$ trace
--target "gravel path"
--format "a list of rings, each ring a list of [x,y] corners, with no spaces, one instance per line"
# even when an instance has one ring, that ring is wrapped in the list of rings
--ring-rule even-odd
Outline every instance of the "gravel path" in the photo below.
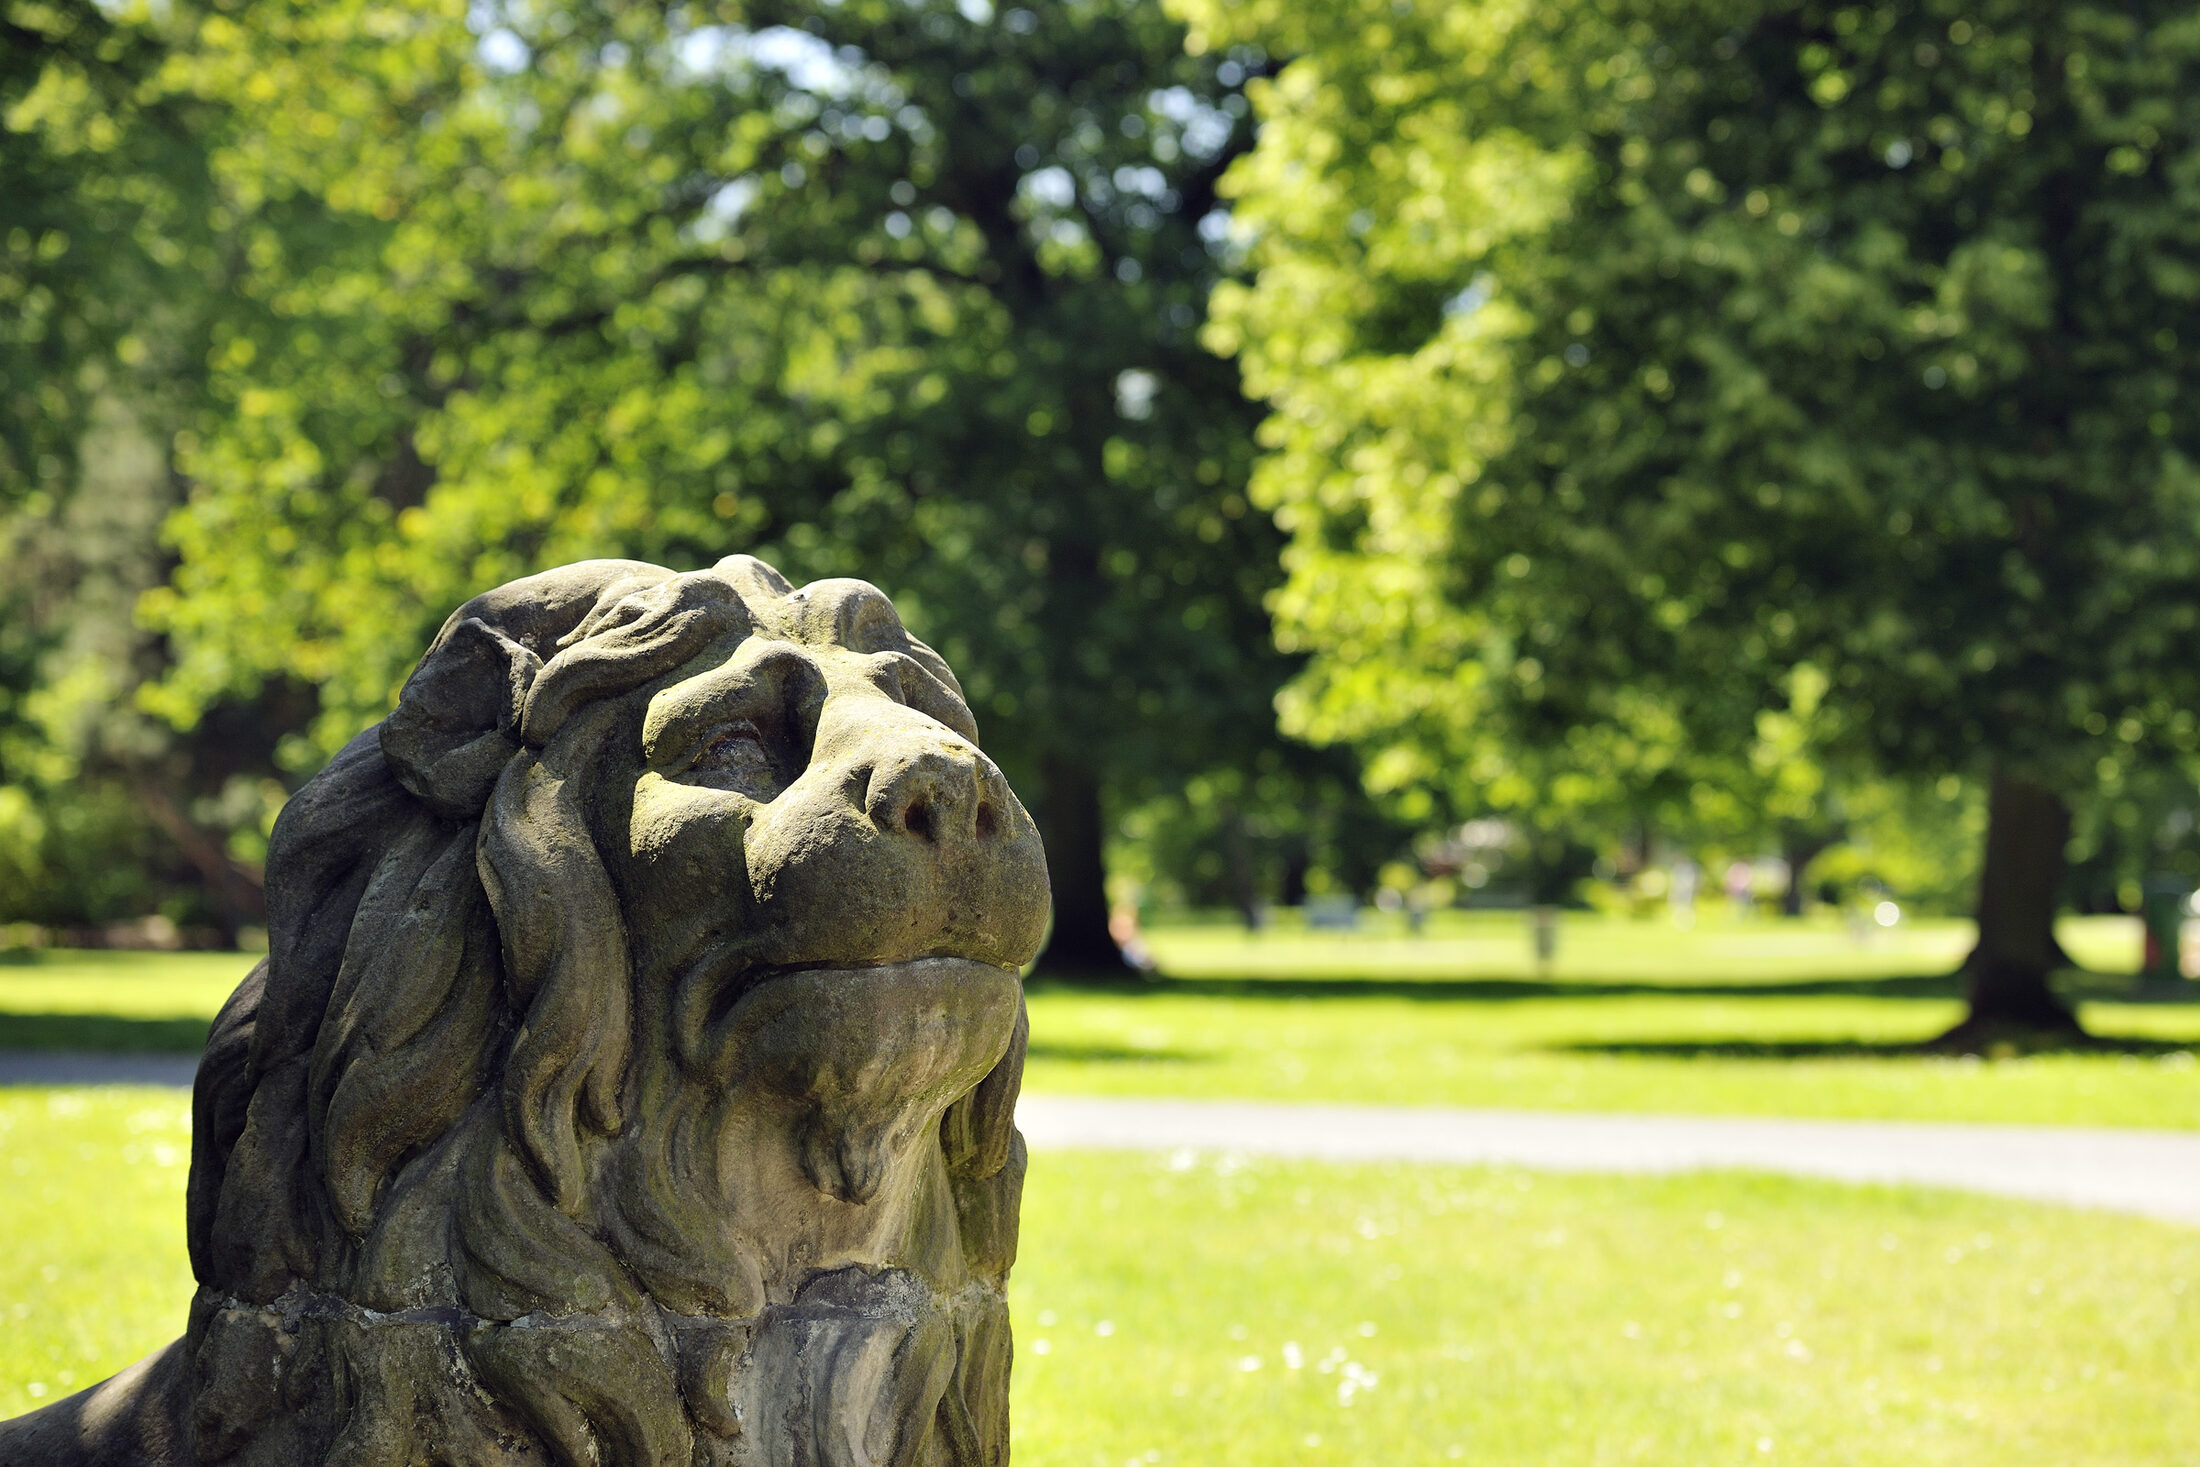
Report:
[[[199,1055],[7,1050],[0,1050],[0,1086],[135,1085],[191,1087],[195,1074]]]
[[[1017,1121],[1034,1149],[1201,1150],[1344,1161],[1390,1160],[1471,1164],[1498,1163],[1569,1171],[1638,1172],[1745,1169],[1857,1182],[1922,1183],[2035,1200],[2104,1208],[2200,1225],[2200,1133],[2090,1128],[1457,1110],[1165,1099],[1024,1095]],[[0,1052],[0,1086],[143,1084],[188,1087],[196,1056]]]
[[[1746,1169],[1848,1181],[1929,1184],[2035,1200],[2098,1207],[2200,1225],[2200,1133],[2091,1128],[1489,1111],[1027,1095],[1019,1102],[1018,1121],[1033,1149],[1192,1149],[1345,1161],[1383,1160],[1507,1164],[1568,1171],[1639,1172]]]

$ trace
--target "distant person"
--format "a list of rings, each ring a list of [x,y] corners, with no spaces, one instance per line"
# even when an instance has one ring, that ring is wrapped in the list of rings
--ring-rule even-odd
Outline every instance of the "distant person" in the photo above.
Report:
[[[1553,966],[1558,943],[1558,908],[1552,905],[1538,904],[1529,909],[1532,944],[1538,975],[1547,977]]]
[[[1682,856],[1675,861],[1671,869],[1668,896],[1669,905],[1677,925],[1685,928],[1693,925],[1695,904],[1702,877],[1702,869],[1687,856]]]
[[[1751,910],[1754,873],[1751,864],[1745,860],[1737,859],[1730,863],[1725,874],[1725,891],[1736,917],[1746,917]]]
[[[1140,972],[1152,972],[1156,964],[1142,931],[1139,903],[1134,898],[1116,902],[1110,912],[1109,931],[1127,965]]]
[[[1426,885],[1418,885],[1409,890],[1404,896],[1404,908],[1408,929],[1412,936],[1418,937],[1424,934],[1432,902],[1431,895]]]

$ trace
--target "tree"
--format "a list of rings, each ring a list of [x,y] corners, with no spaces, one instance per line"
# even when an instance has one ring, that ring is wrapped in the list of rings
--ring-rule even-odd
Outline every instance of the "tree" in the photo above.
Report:
[[[62,0],[56,4],[11,6],[0,20],[0,128],[9,141],[0,155],[0,383],[0,508],[15,509],[36,493],[52,500],[67,494],[97,405],[123,382],[142,392],[158,373],[137,371],[167,347],[159,367],[175,373],[189,345],[172,328],[189,318],[195,282],[210,270],[204,127],[197,108],[162,85],[160,74],[172,36],[143,11]]]
[[[627,554],[685,565],[751,549],[800,576],[853,573],[880,582],[964,676],[991,748],[1034,799],[1056,881],[1052,967],[1116,966],[1102,879],[1103,811],[1202,767],[1245,763],[1275,739],[1270,699],[1286,673],[1262,608],[1281,542],[1244,498],[1253,411],[1195,334],[1229,257],[1216,228],[1215,181],[1250,137],[1240,90],[1251,58],[1186,56],[1180,27],[1145,0],[993,8],[976,0],[570,8],[319,0],[208,20],[193,60],[194,85],[210,97],[253,99],[223,175],[250,267],[212,348],[222,414],[184,456],[197,487],[174,531],[182,565],[148,612],[183,650],[159,706],[185,723],[209,700],[287,676],[319,689],[320,721],[289,757],[302,768],[387,708],[407,665],[443,613],[479,587],[574,557]]]
[[[2200,569],[2200,434],[2182,412],[2200,378],[2200,29],[2175,5],[1687,3],[1542,6],[1182,1],[1197,45],[1260,43],[1295,59],[1255,95],[1262,141],[1228,181],[1258,280],[1219,294],[1212,337],[1272,407],[1255,495],[1292,533],[1282,634],[1317,655],[1286,705],[1292,727],[1374,749],[1374,769],[1483,797],[1546,803],[1573,783],[1605,791],[1675,749],[1738,758],[1762,715],[1792,707],[1798,678],[1823,687],[1816,755],[1894,776],[1971,776],[1992,786],[1964,1042],[2010,1027],[2072,1032],[2076,1019],[2048,986],[2069,802],[2130,767],[2189,758],[2197,745],[2194,572]]]
[[[255,848],[271,813],[255,764],[267,751],[246,711],[220,702],[199,729],[183,734],[132,710],[132,695],[163,667],[163,648],[133,623],[135,597],[167,574],[158,529],[179,495],[166,442],[201,406],[206,325],[226,268],[209,159],[222,140],[223,110],[172,86],[167,64],[197,19],[191,8],[59,3],[10,6],[0,21],[0,337],[0,746],[0,919],[79,927],[153,912],[235,933],[261,915]]]

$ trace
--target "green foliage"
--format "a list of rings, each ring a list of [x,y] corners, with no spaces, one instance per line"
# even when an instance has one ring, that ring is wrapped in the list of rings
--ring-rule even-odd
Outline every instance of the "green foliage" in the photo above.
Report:
[[[1308,894],[1339,893],[1362,896],[1373,888],[1380,865],[1406,845],[1411,832],[1377,810],[1362,788],[1352,761],[1339,750],[1320,751],[1280,741],[1240,764],[1204,770],[1139,802],[1123,814],[1108,867],[1116,896],[1146,906],[1211,908],[1234,907],[1250,922],[1271,904],[1299,905]]]
[[[178,497],[168,440],[204,407],[207,333],[229,268],[228,210],[218,197],[209,160],[222,147],[229,108],[189,90],[172,62],[200,19],[192,6],[57,2],[7,5],[0,68],[0,505],[0,918],[75,927],[152,914],[234,930],[257,917],[256,867],[280,788],[268,778],[266,724],[283,720],[272,699],[250,708],[224,699],[196,729],[182,733],[133,709],[136,692],[165,669],[165,648],[135,623],[136,598],[169,570],[158,533]]]
[[[0,519],[0,581],[16,604],[0,628],[0,920],[79,928],[157,913],[187,926],[239,927],[258,918],[256,876],[283,788],[269,776],[270,725],[284,716],[276,696],[248,706],[227,699],[187,732],[134,709],[133,695],[165,667],[164,649],[134,622],[138,597],[166,574],[159,527],[175,505],[175,488],[158,438],[160,395],[118,389],[96,404],[73,467],[55,492],[40,491]]]
[[[1237,357],[1271,410],[1255,493],[1292,535],[1278,612],[1286,644],[1318,655],[1283,703],[1287,727],[1365,748],[1378,786],[1471,807],[1592,808],[1698,784],[1763,779],[1768,718],[1807,718],[1807,733],[1778,764],[1821,767],[1832,786],[1885,772],[1975,773],[1997,758],[2079,791],[2200,748],[2192,633],[2200,624],[2200,444],[2180,407],[2199,388],[2200,32],[2185,7],[1934,3],[1910,6],[1633,0],[1614,6],[1182,3],[1198,45],[1259,43],[1294,60],[1254,93],[1264,132],[1226,186],[1257,281],[1219,290],[1210,342]]]
[[[1864,781],[1839,792],[1825,810],[1836,837],[1802,872],[1806,896],[1828,887],[1836,900],[1868,907],[1882,894],[1897,899],[1906,911],[1946,914],[1966,910],[1975,893],[1986,820],[1983,791],[1950,775],[1933,782]]]
[[[208,216],[210,113],[169,86],[164,67],[172,35],[183,23],[144,4],[100,5],[84,0],[12,0],[0,9],[0,214],[0,450],[0,513],[30,502],[34,512],[68,496],[80,448],[102,397],[125,383],[135,391],[165,380],[188,391],[193,317],[218,263]]]
[[[1025,781],[1050,757],[1095,772],[1123,797],[1266,743],[1270,697],[1283,675],[1259,600],[1275,578],[1276,534],[1244,499],[1252,415],[1195,334],[1222,263],[1208,243],[1216,177],[1247,139],[1243,100],[1215,61],[1184,56],[1180,28],[1147,3],[1048,4],[1012,10],[893,2],[560,10],[349,0],[210,18],[189,64],[204,94],[251,99],[221,173],[248,259],[244,309],[221,322],[213,358],[221,414],[184,456],[199,485],[174,530],[181,568],[147,610],[182,650],[153,704],[183,722],[219,695],[290,677],[320,689],[320,715],[288,762],[306,768],[382,711],[439,618],[474,589],[573,558],[623,554],[687,566],[748,549],[802,577],[854,573],[879,582],[963,674],[989,741]]]

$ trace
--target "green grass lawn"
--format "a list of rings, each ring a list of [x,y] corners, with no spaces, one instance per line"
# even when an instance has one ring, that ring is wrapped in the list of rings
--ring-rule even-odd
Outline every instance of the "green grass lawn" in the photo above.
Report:
[[[1663,1179],[1567,1178],[1508,1171],[1040,1155],[1026,1195],[1023,1255],[1012,1290],[1017,1323],[1016,1458],[1022,1467],[1333,1462],[1955,1464],[2161,1464],[2189,1459],[2200,1421],[2200,1231],[1912,1189],[1856,1189],[1730,1174]]]
[[[1962,1010],[1951,972],[1970,941],[1968,923],[1928,921],[1857,935],[1835,922],[1711,919],[1684,933],[1667,922],[1569,915],[1552,973],[1536,974],[1518,913],[1441,913],[1418,938],[1394,921],[1349,934],[1288,927],[1255,936],[1225,925],[1163,928],[1151,938],[1169,979],[1092,988],[1034,981],[1029,1089],[1061,1093],[1174,1095],[1520,1108],[1934,1119],[2200,1128],[2200,1005],[2122,1002],[2138,950],[2131,919],[2071,919],[2064,941],[2093,972],[2072,988],[2093,1031],[2120,1041],[2112,1048],[1981,1061],[1920,1055],[1914,1046],[1951,1025]],[[0,967],[0,1047],[194,1049],[248,956],[48,953],[29,964]]]
[[[195,1051],[202,1047],[212,1016],[258,959],[257,955],[230,953],[176,953],[44,950],[12,955],[0,965],[0,1048],[109,1050],[130,1052]]]
[[[2159,1464],[2185,1459],[2200,1429],[2200,1230],[1916,1189],[1857,1189],[1729,1174],[1666,1179],[1568,1178],[1495,1170],[1043,1154],[1033,1163],[1016,1279],[1015,1456],[1021,1467],[1338,1462],[1964,1464]],[[190,1287],[180,1231],[187,1123],[175,1092],[0,1090],[0,1207],[10,1247],[0,1251],[0,1416],[98,1380],[180,1331]]]
[[[1545,979],[1563,982],[1748,984],[1799,979],[1854,980],[1952,971],[1970,946],[1973,929],[1969,921],[1937,919],[1855,929],[1832,913],[1795,921],[1765,916],[1738,919],[1714,910],[1684,930],[1663,914],[1637,919],[1581,912],[1562,913],[1555,959],[1547,973],[1536,972],[1525,912],[1498,910],[1438,912],[1414,935],[1400,915],[1366,911],[1354,931],[1310,930],[1299,912],[1283,909],[1257,934],[1222,920],[1172,923],[1149,932],[1150,943],[1165,972],[1183,978]],[[2139,933],[2134,919],[2066,919],[2062,929],[2081,962],[2122,973],[2136,968]]]
[[[1067,1093],[1211,1096],[1556,1109],[2200,1127],[2200,1081],[2189,1046],[2200,1044],[2200,1005],[2119,1002],[2137,958],[2137,926],[2126,918],[2065,921],[2064,942],[2096,975],[2073,983],[2086,1023],[2117,1047],[1984,1061],[1919,1055],[1914,1046],[1954,1024],[1963,1010],[1951,973],[1971,941],[1968,923],[1918,923],[1859,937],[1835,923],[1711,922],[1685,933],[1662,921],[1568,917],[1551,974],[1535,974],[1520,914],[1444,914],[1418,939],[1398,927],[1348,934],[1287,930],[1254,936],[1226,926],[1158,930],[1151,942],[1170,981],[1097,990],[1035,983],[1028,1088]]]
[[[189,1097],[178,1089],[117,1088],[55,1090],[0,1089],[0,1317],[0,1416],[15,1414],[94,1383],[181,1333],[194,1286],[185,1254],[183,1212],[190,1146]]]

